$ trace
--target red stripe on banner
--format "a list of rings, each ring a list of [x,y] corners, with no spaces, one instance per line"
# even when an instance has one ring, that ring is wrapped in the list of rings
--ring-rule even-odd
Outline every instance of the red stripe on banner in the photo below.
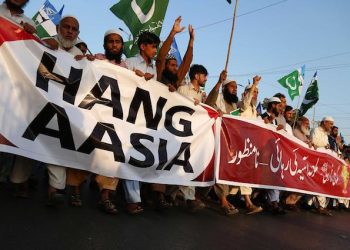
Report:
[[[40,42],[40,40],[31,34],[23,30],[23,28],[5,18],[1,17],[0,18],[0,46],[5,42],[9,41],[28,40],[35,40],[39,42]]]
[[[210,182],[215,180],[215,157],[216,159],[215,152],[214,152],[210,162],[203,172],[196,178],[192,181],[203,182]],[[202,106],[207,111],[210,118],[215,118],[216,120],[219,116],[218,112],[217,112],[211,108],[210,107]],[[212,131],[215,136],[215,123],[212,127]]]
[[[218,119],[217,118],[219,117],[219,113],[212,108],[205,105],[201,105],[207,112],[210,118]]]
[[[224,117],[222,121],[222,125],[220,141],[220,162],[218,179],[227,183],[231,182],[237,184],[238,183],[253,184],[252,186],[259,186],[264,187],[268,186],[284,190],[297,190],[339,197],[350,197],[349,174],[349,166],[346,166],[340,159],[329,154],[313,150],[302,145],[278,133],[251,123],[233,118]]]
[[[14,147],[18,147],[12,143],[0,133],[0,144]]]
[[[206,168],[198,177],[191,181],[204,182],[209,182],[214,181],[214,166],[215,154],[213,154],[213,156],[210,162]]]

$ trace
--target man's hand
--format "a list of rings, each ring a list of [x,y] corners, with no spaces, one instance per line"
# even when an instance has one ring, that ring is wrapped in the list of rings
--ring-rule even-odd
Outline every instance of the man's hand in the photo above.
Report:
[[[189,24],[188,29],[190,37],[190,40],[194,40],[194,34],[195,36],[194,31],[194,30],[191,24],[190,26]]]
[[[336,141],[337,145],[341,145],[342,141],[341,137],[339,135],[336,137]]]
[[[227,71],[223,70],[220,74],[218,82],[221,83],[222,83],[226,80],[227,76]]]
[[[219,117],[222,117],[224,113],[223,112],[221,109],[218,109],[217,111],[219,115]]]
[[[88,60],[90,61],[94,61],[95,60],[95,56],[93,55],[87,54],[85,55]]]
[[[44,43],[46,47],[47,47],[53,50],[57,50],[59,48],[59,44],[58,43],[55,39],[51,38],[49,39],[47,39],[43,40]]]
[[[182,19],[180,15],[175,21],[172,29],[173,32],[178,33],[182,32],[185,28],[186,27],[181,27],[181,21]]]
[[[253,84],[256,84],[257,85],[261,79],[261,76],[256,75],[253,79]]]
[[[33,34],[37,32],[35,27],[34,27],[28,23],[25,23],[23,22],[21,23],[25,31],[31,34]]]
[[[74,57],[76,61],[78,61],[82,60],[85,56],[83,55],[77,55]]]
[[[279,124],[276,129],[279,130],[285,129],[283,128],[285,127],[281,124]]]
[[[137,69],[134,69],[135,74],[140,77],[143,77],[145,74],[141,71]]]
[[[146,73],[144,75],[145,80],[147,81],[153,78],[154,76],[154,74]]]
[[[175,92],[176,90],[176,88],[171,84],[166,85],[168,86],[169,92]]]
[[[198,99],[194,98],[194,105],[198,105],[200,102]]]

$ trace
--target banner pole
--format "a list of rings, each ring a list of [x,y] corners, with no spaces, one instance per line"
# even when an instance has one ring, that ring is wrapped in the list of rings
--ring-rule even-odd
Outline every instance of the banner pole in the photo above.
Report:
[[[232,25],[231,31],[229,44],[228,49],[226,61],[225,67],[225,71],[227,71],[227,69],[229,61],[230,54],[232,41],[234,31],[236,15],[237,8],[238,2],[238,0],[236,0],[234,11],[234,13]]]

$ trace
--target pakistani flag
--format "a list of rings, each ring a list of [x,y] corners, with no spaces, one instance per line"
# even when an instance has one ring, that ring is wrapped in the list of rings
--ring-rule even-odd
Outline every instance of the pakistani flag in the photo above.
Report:
[[[133,36],[133,42],[126,42],[124,47],[126,56],[129,57],[136,55],[138,52],[137,40],[140,33],[144,31],[148,31],[154,33],[159,36],[161,31],[162,26],[165,15],[169,0],[120,0],[117,4],[113,5],[110,9],[117,17],[124,21]]]
[[[299,110],[299,116],[303,116],[312,106],[316,104],[319,99],[319,91],[317,81],[317,73],[316,71],[307,90],[303,101]]]
[[[304,73],[305,69],[305,64],[304,66],[297,70],[296,70],[280,79],[278,81],[282,86],[288,89],[288,94],[293,101],[295,96],[300,96],[301,88],[301,87],[303,84]]]
[[[37,34],[40,38],[44,38],[51,37],[57,34],[56,30],[56,26],[59,22],[62,16],[63,8],[64,10],[64,4],[62,7],[60,11],[58,12],[52,4],[47,0],[37,13],[36,13],[32,19],[35,23],[36,24]]]
[[[231,112],[229,113],[234,116],[239,116],[240,114],[240,109],[236,109]]]
[[[228,3],[231,4],[231,0],[227,0]]]

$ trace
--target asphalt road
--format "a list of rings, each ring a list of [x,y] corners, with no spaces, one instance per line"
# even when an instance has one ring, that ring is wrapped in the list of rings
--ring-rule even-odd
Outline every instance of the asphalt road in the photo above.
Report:
[[[266,212],[256,215],[245,215],[244,210],[232,217],[226,217],[212,209],[205,209],[195,214],[191,214],[182,207],[174,207],[162,213],[157,212],[150,208],[146,209],[143,214],[132,216],[126,213],[120,203],[118,208],[120,212],[116,215],[108,215],[99,211],[97,207],[98,196],[97,191],[92,191],[85,187],[83,191],[83,199],[84,205],[80,208],[72,207],[66,204],[56,209],[45,206],[45,183],[39,183],[37,190],[31,191],[31,199],[20,199],[13,197],[11,189],[6,185],[0,186],[0,249],[128,249],[289,249],[350,249],[350,211],[335,212],[333,217],[322,216],[308,211],[291,212],[283,216],[274,216]]]

